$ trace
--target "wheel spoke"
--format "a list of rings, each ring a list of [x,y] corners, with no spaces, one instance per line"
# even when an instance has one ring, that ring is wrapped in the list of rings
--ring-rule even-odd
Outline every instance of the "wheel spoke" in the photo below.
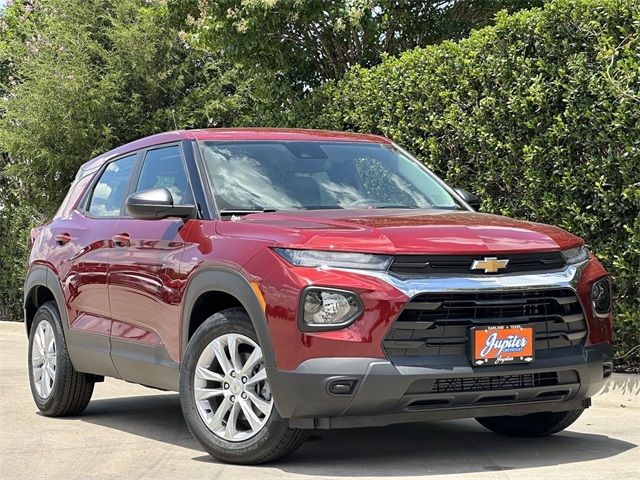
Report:
[[[211,398],[223,395],[225,390],[217,388],[195,388],[195,397],[197,401],[202,401]]]
[[[46,323],[42,323],[41,335],[41,339],[43,347],[46,352],[47,345],[47,341],[49,334],[49,328]]]
[[[34,336],[36,345],[41,356],[45,356],[45,350],[44,341],[43,328],[39,327],[36,332]]]
[[[47,370],[47,374],[46,393],[47,397],[49,396],[52,390],[52,378],[49,372]]]
[[[229,399],[225,397],[215,412],[209,423],[210,427],[213,431],[217,431],[223,428],[223,424],[222,423],[226,414],[229,410],[231,408],[232,404]]]
[[[256,347],[250,356],[242,367],[241,372],[242,374],[246,375],[250,373],[256,365],[262,361],[262,353],[260,348]]]
[[[246,383],[247,386],[253,385],[259,382],[263,381],[267,379],[266,373],[266,369],[262,367],[262,369],[258,371],[255,375],[248,379]]]
[[[52,335],[49,336],[51,337],[47,340],[46,345],[46,351],[48,355],[55,355],[55,337]]]
[[[34,352],[32,352],[32,367],[40,367],[42,366],[44,362],[44,358],[42,356],[34,354],[36,353]]]
[[[204,380],[216,382],[223,383],[224,377],[221,375],[206,368],[202,367],[197,367],[196,376]]]
[[[211,344],[215,354],[217,360],[225,374],[229,374],[233,368],[219,340],[215,339]]]
[[[248,397],[255,406],[264,414],[269,415],[271,408],[271,403],[263,400],[253,393],[251,392],[247,392]]]
[[[229,337],[228,346],[229,354],[231,362],[233,369],[237,372],[241,370],[242,364],[240,359],[239,348],[239,340],[236,335],[232,335]]]
[[[235,402],[232,407],[228,418],[226,424],[225,431],[225,435],[227,439],[232,440],[237,433],[237,423],[240,409],[239,402]]]
[[[49,373],[47,369],[43,367],[42,371],[42,375],[40,380],[41,384],[41,391],[43,396],[46,397],[49,395]]]
[[[248,401],[244,399],[241,399],[240,402],[241,407],[244,414],[252,429],[252,430],[256,431],[261,428],[261,421],[255,413],[252,408]]]

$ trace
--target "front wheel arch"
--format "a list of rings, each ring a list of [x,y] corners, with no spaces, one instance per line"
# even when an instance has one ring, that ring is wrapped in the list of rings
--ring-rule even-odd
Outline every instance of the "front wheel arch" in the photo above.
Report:
[[[181,360],[184,355],[190,338],[190,334],[193,330],[190,325],[193,318],[193,311],[197,301],[203,295],[216,292],[230,296],[238,302],[237,306],[243,308],[250,318],[262,349],[266,367],[275,367],[275,357],[267,324],[265,312],[259,299],[250,282],[239,272],[227,267],[204,267],[193,274],[187,285],[183,299],[180,354]]]

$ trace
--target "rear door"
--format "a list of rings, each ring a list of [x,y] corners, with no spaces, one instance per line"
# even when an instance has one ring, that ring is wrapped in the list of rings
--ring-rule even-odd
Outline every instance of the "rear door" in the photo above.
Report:
[[[184,247],[182,235],[184,224],[183,219],[171,218],[156,220],[143,220],[126,217],[119,220],[116,226],[113,245],[110,253],[109,288],[111,311],[113,322],[111,327],[112,359],[120,375],[130,381],[158,386],[172,387],[171,383],[178,360],[180,300],[180,285],[179,266]],[[181,144],[177,143],[148,149],[144,154],[144,159],[134,182],[133,192],[162,187],[167,188],[173,195],[174,204],[193,204],[192,191],[184,163]]]
[[[60,217],[52,223],[53,244],[51,257],[58,266],[58,275],[61,281],[69,314],[69,328],[67,342],[77,369],[97,374],[116,375],[110,356],[110,341],[111,315],[107,282],[110,248],[113,234],[127,195],[137,159],[136,153],[108,161],[95,176],[78,208],[70,209],[63,204]],[[89,178],[80,179],[78,183],[87,182]]]

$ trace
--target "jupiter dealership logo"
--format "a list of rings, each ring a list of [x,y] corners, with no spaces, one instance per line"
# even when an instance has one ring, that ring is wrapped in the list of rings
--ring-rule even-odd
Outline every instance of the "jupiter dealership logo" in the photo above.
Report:
[[[472,335],[473,351],[473,363],[478,366],[505,363],[528,363],[533,361],[534,350],[533,345],[533,328],[517,326],[497,326],[473,329]]]

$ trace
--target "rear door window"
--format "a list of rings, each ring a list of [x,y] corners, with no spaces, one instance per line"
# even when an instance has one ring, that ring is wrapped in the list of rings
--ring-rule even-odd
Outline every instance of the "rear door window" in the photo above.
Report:
[[[88,212],[91,216],[98,217],[117,217],[121,215],[122,210],[125,198],[128,192],[129,179],[136,163],[137,155],[134,154],[129,156],[119,159],[108,164],[102,173],[92,192],[88,208]]]

